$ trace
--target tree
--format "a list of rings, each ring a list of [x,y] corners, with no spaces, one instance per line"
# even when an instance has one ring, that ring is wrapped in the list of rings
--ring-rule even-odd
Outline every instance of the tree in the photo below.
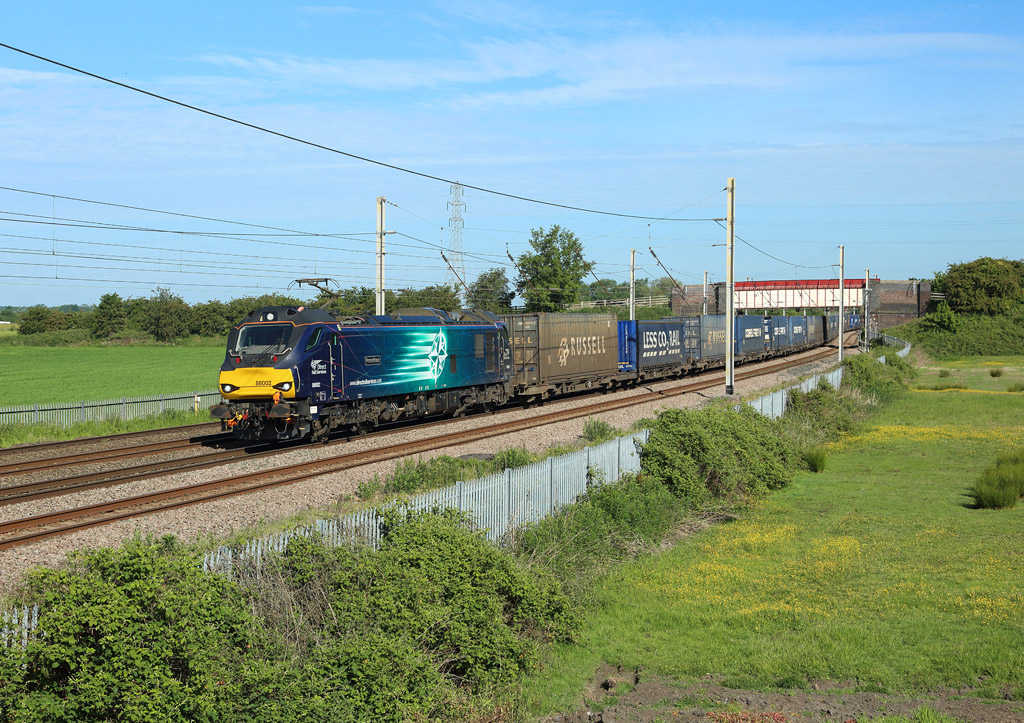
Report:
[[[107,339],[123,331],[127,323],[127,311],[125,301],[116,293],[109,293],[101,296],[99,304],[91,316],[89,323],[90,331],[95,338]]]
[[[557,311],[580,299],[584,285],[582,279],[593,269],[593,263],[584,260],[582,242],[570,231],[554,224],[547,232],[544,228],[532,230],[530,242],[533,251],[522,254],[517,261],[522,273],[516,283],[517,290],[526,300],[526,311]]]
[[[41,333],[48,331],[52,314],[53,312],[45,306],[41,305],[37,305],[29,308],[21,315],[18,331],[19,335],[27,335]]]
[[[393,299],[387,298],[387,311],[402,308],[430,307],[445,310],[457,309],[461,307],[456,288],[445,284],[425,286],[421,289],[404,289],[398,290]]]
[[[467,304],[471,308],[482,309],[498,314],[510,311],[515,292],[509,287],[509,280],[504,269],[500,268],[493,268],[480,274],[474,283],[470,283]]]
[[[186,334],[188,330],[188,322],[189,308],[181,298],[164,288],[158,288],[149,301],[147,330],[159,341],[170,341]]]
[[[983,257],[967,263],[949,265],[943,283],[946,300],[953,311],[959,313],[998,315],[1007,313],[1024,304],[1024,261],[1014,261]]]
[[[228,307],[220,301],[211,300],[205,303],[193,305],[190,311],[188,325],[189,333],[205,337],[217,337],[226,335],[234,320],[227,318]]]

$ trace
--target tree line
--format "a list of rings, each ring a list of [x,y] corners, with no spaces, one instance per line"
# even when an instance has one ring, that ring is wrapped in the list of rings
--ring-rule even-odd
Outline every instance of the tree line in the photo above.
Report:
[[[339,315],[353,315],[371,312],[376,304],[372,287],[356,286],[309,299],[277,294],[244,297],[225,302],[214,300],[190,305],[168,289],[159,288],[149,297],[123,298],[117,293],[105,293],[95,307],[74,305],[52,308],[40,305],[21,310],[4,306],[0,311],[7,320],[20,322],[19,333],[24,335],[81,330],[96,340],[125,339],[151,339],[164,342],[188,336],[220,337],[254,309],[270,305],[294,305],[325,306]],[[557,225],[531,231],[530,248],[516,259],[517,276],[511,280],[505,268],[497,267],[482,272],[465,290],[443,284],[418,289],[386,290],[386,309],[431,307],[449,310],[464,307],[482,309],[500,314],[509,312],[517,295],[525,301],[525,312],[558,312],[579,301],[628,299],[629,284],[609,278],[590,280],[595,264],[585,259],[582,241],[569,230]],[[637,296],[669,295],[674,284],[668,277],[660,279],[637,279]],[[465,302],[459,298],[464,290]]]

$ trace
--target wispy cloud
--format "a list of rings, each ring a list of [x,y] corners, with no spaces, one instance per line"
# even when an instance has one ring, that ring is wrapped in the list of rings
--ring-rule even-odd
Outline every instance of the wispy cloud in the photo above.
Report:
[[[916,61],[969,68],[980,65],[1019,72],[1024,64],[1024,49],[1020,42],[993,35],[958,33],[912,33],[869,35],[705,35],[645,33],[593,40],[557,35],[509,40],[493,39],[463,44],[453,56],[406,59],[351,58],[347,59],[221,54],[204,55],[199,60],[268,80],[288,82],[292,87],[325,87],[389,91],[441,88],[450,94],[442,102],[459,107],[592,103],[664,90],[724,87],[766,89],[818,82],[842,70]]]

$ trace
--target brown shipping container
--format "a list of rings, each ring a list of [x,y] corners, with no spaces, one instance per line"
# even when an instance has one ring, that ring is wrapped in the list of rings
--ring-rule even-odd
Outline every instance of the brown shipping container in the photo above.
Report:
[[[616,374],[618,369],[618,323],[615,314],[588,314],[537,313],[507,315],[503,317],[509,332],[512,350],[514,378],[517,387],[542,386],[577,380],[596,380]]]

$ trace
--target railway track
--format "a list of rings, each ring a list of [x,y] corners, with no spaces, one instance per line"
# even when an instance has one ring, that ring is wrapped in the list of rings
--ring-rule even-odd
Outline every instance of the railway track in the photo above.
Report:
[[[415,441],[383,446],[368,450],[246,474],[54,512],[34,515],[0,524],[0,550],[116,521],[295,483],[312,477],[502,435],[709,388],[723,383],[725,373],[721,372],[666,389],[652,390],[625,398],[606,399],[585,406],[535,414],[527,418],[495,423],[473,430],[444,433]],[[826,358],[835,352],[827,349],[799,359],[790,359],[735,373],[736,381],[776,372]],[[66,485],[62,488],[21,489],[19,498],[0,503],[25,502],[87,488],[83,486],[71,488]],[[164,473],[152,469],[139,473],[145,476],[129,476],[116,479],[76,480],[82,484],[94,483],[93,488],[157,476]],[[246,454],[246,450],[230,450],[252,458],[281,454],[281,449]],[[203,467],[226,463],[229,459],[217,462],[210,460]],[[432,425],[443,424],[450,420],[443,420]],[[383,436],[391,431],[376,432]]]

